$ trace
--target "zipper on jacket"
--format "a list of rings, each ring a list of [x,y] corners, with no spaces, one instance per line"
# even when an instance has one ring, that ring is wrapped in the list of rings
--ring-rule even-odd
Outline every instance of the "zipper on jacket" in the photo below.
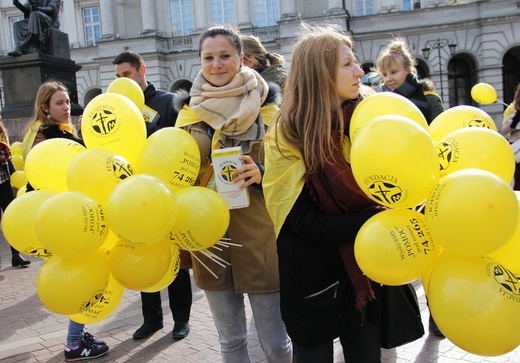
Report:
[[[336,282],[325,288],[317,292],[310,295],[304,297],[304,299],[307,299],[315,297],[333,288],[335,289],[334,294],[334,300],[337,296],[337,294],[339,286],[339,281],[336,281]]]

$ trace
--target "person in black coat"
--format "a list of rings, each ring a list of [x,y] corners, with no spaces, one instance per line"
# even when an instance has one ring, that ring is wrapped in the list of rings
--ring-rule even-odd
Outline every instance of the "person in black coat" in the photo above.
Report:
[[[146,81],[146,66],[144,60],[138,53],[128,50],[121,53],[113,60],[116,76],[129,78],[137,82],[144,92],[146,113],[149,119],[146,123],[147,137],[163,127],[173,127],[178,115],[174,107],[175,96],[171,93],[159,90],[151,83]],[[173,339],[184,339],[190,332],[189,320],[192,303],[192,293],[189,269],[181,268],[177,276],[172,283],[168,286],[169,302],[175,324],[172,334]],[[160,292],[151,293],[141,292],[142,308],[144,323],[133,335],[133,339],[143,339],[150,336],[163,327],[162,303]]]

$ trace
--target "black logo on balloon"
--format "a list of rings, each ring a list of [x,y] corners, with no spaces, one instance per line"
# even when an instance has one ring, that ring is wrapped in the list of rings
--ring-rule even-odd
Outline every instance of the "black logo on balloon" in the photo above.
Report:
[[[519,285],[519,281],[517,277],[510,271],[501,265],[496,264],[493,268],[493,276],[498,283],[507,291],[514,295],[520,295]]]
[[[402,196],[402,192],[401,188],[391,183],[387,182],[379,181],[375,181],[368,189],[368,193],[376,200],[383,204],[392,204],[396,203],[400,201]]]
[[[112,111],[104,109],[100,109],[99,111],[94,114],[91,120],[91,125],[93,130],[97,133],[103,135],[107,135],[116,127],[117,123],[117,117]]]
[[[453,146],[449,143],[444,142],[439,146],[438,147],[438,154],[440,166],[440,171],[446,170],[449,166],[453,157],[453,152],[454,150]]]
[[[52,257],[52,252],[44,248],[37,248],[26,253],[29,255],[35,257],[44,258],[48,258]]]
[[[127,163],[123,162],[120,160],[114,159],[112,162],[112,169],[116,177],[121,180],[125,180],[126,179],[134,174],[134,172],[131,166]]]
[[[491,129],[491,128],[488,121],[479,119],[473,119],[469,121],[468,126],[469,127],[479,127],[484,128]]]

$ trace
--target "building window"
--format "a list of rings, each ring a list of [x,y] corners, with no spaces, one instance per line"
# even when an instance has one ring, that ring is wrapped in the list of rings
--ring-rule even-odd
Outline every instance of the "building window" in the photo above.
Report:
[[[355,12],[356,16],[373,15],[374,13],[374,1],[372,0],[356,0],[355,3]]]
[[[169,0],[170,10],[170,22],[172,29],[172,36],[186,36],[191,34],[194,28],[194,20],[192,0]]]
[[[503,83],[504,95],[503,99],[506,104],[509,104],[513,101],[514,97],[515,90],[518,84],[520,84],[520,57],[518,56],[520,53],[520,48],[516,47],[509,51],[504,56],[502,64]]]
[[[235,9],[233,0],[210,0],[210,9],[211,23],[216,24],[236,24],[236,20]]]
[[[407,11],[412,10],[421,9],[421,1],[419,0],[403,0],[403,11]]]
[[[279,0],[254,0],[253,4],[254,24],[257,27],[266,27],[273,26],[277,25],[277,21],[279,20]]]
[[[448,63],[448,79],[449,101],[450,107],[461,105],[475,105],[475,101],[472,100],[471,93],[471,87],[476,83],[473,75],[474,73],[472,65],[465,60],[454,58]]]
[[[83,11],[83,20],[85,36],[85,42],[87,46],[92,46],[96,44],[96,40],[101,39],[101,29],[100,20],[99,7],[90,7],[88,8],[83,8],[82,13]]]

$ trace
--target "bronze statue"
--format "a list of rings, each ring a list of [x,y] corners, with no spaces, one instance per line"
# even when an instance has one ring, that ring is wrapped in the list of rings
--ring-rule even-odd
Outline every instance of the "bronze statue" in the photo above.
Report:
[[[60,0],[30,0],[23,4],[18,0],[13,0],[13,4],[24,13],[24,19],[13,23],[13,35],[15,42],[15,50],[7,54],[13,56],[19,56],[25,53],[29,47],[34,43],[38,44],[42,52],[45,52],[45,48],[52,29],[59,30],[59,22],[58,17]]]

